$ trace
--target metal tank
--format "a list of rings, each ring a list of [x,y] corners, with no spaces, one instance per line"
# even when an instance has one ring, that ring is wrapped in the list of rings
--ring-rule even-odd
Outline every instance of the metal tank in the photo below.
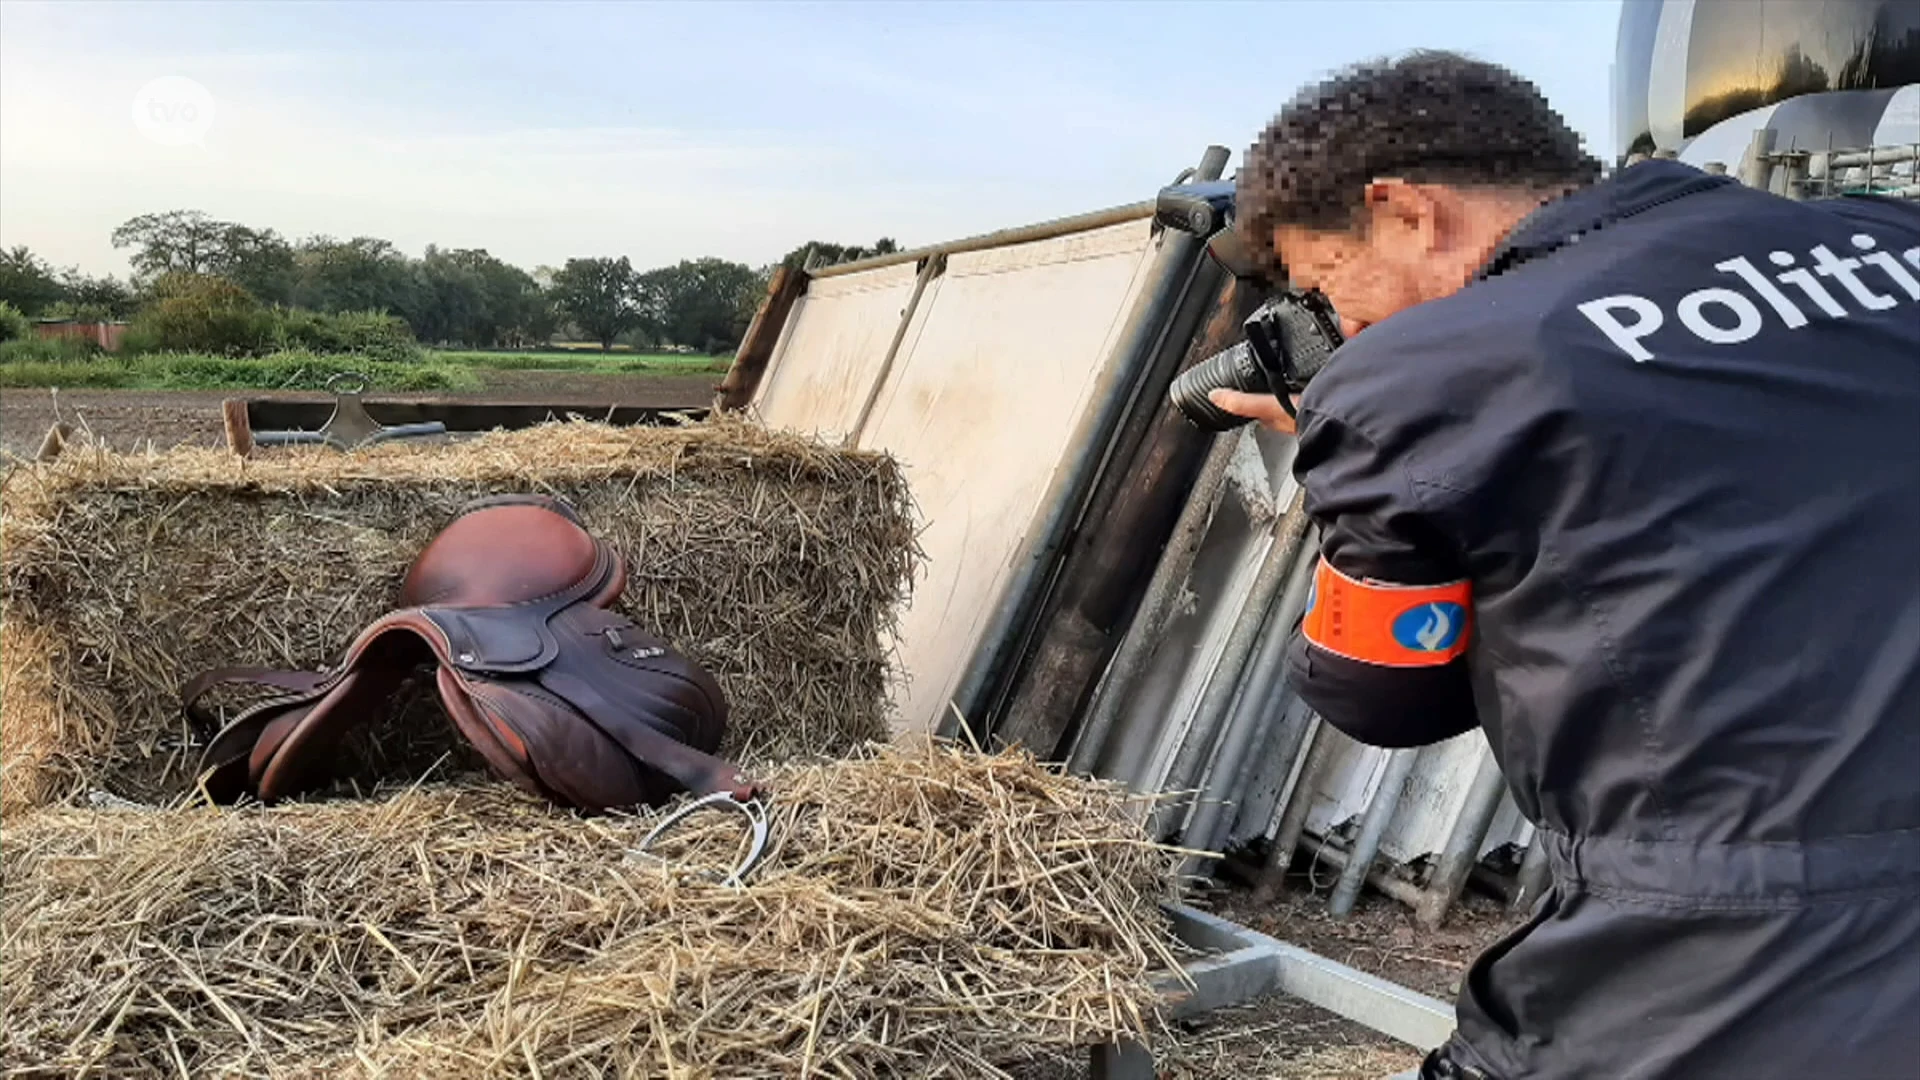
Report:
[[[1910,0],[1624,0],[1612,74],[1614,163],[1666,155],[1795,198],[1861,192],[1920,197],[1914,161],[1920,154],[1920,4]]]

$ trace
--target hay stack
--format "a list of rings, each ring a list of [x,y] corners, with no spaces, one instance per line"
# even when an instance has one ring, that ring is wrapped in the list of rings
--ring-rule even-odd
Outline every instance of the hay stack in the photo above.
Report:
[[[576,422],[492,435],[444,448],[383,446],[351,455],[306,451],[250,460],[199,448],[132,457],[72,446],[54,463],[16,468],[4,490],[4,542],[0,812],[10,813],[97,787],[143,802],[169,799],[188,789],[203,732],[187,731],[178,711],[177,688],[200,669],[238,664],[307,669],[332,661],[363,626],[390,608],[407,563],[468,498],[509,491],[545,491],[571,500],[591,530],[622,548],[631,570],[622,609],[711,669],[733,702],[733,726],[724,752],[758,765],[803,753],[831,755],[886,734],[887,672],[884,637],[910,582],[916,548],[906,482],[887,456],[831,449],[736,420],[637,430]],[[472,765],[430,704],[413,740],[386,738],[357,771],[361,781],[419,774],[450,752],[455,766]]]
[[[650,819],[566,817],[498,785],[406,791],[379,799],[235,810],[39,810],[0,832],[6,863],[0,918],[0,1072],[109,1078],[175,1076],[468,1078],[993,1076],[1024,1054],[1130,1036],[1155,1044],[1163,1031],[1150,975],[1178,963],[1156,904],[1172,887],[1173,853],[1150,845],[1120,787],[1062,776],[1015,752],[990,757],[929,741],[771,773],[773,849],[742,890],[709,883],[696,873],[732,859],[742,831],[733,815],[696,816],[660,850],[674,866],[626,857]]]

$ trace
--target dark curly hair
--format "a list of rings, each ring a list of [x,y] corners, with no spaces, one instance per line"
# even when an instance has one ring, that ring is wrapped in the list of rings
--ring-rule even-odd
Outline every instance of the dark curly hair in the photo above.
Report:
[[[1583,150],[1582,142],[1533,84],[1504,68],[1451,52],[1417,51],[1397,61],[1377,60],[1360,64],[1308,87],[1280,112],[1247,153],[1236,183],[1237,220],[1243,236],[1271,275],[1284,276],[1273,251],[1272,234],[1280,225],[1342,231],[1356,226],[1365,184],[1388,175],[1412,182],[1549,191],[1589,184],[1601,174],[1601,163]]]

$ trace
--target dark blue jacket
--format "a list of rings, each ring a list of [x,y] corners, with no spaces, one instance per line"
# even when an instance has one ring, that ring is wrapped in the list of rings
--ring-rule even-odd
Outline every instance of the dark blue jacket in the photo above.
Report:
[[[1793,202],[1670,162],[1651,161],[1550,204],[1523,221],[1467,288],[1371,326],[1342,348],[1302,400],[1297,469],[1329,563],[1346,574],[1408,584],[1471,581],[1474,625],[1467,655],[1442,668],[1373,668],[1294,641],[1294,684],[1329,723],[1375,745],[1421,745],[1482,725],[1522,811],[1539,828],[1556,881],[1527,925],[1480,957],[1462,986],[1454,1054],[1501,1079],[1599,1080],[1920,1077],[1920,206],[1876,197]]]

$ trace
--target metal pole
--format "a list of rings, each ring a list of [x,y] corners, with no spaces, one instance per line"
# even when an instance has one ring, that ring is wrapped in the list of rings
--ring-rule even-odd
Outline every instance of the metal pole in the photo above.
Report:
[[[1233,437],[1218,437],[1211,449],[1130,626],[1110,662],[1105,679],[1097,689],[1067,761],[1070,769],[1077,772],[1090,772],[1102,751],[1106,740],[1160,642],[1161,634],[1175,609],[1222,491],[1234,452]]]
[[[1816,153],[1809,159],[1807,175],[1809,185],[1822,197],[1830,196],[1832,185],[1831,178],[1832,174],[1830,154],[1824,153]]]
[[[1808,168],[1809,156],[1803,153],[1792,155],[1785,163],[1782,174],[1782,194],[1796,200],[1807,200],[1809,187]]]
[[[1205,263],[1204,241],[1192,234],[1163,231],[1149,286],[1138,296],[1118,339],[1120,354],[1103,368],[1091,403],[1069,444],[1071,457],[1056,470],[1043,497],[1044,519],[1024,538],[1010,577],[979,636],[947,708],[936,721],[944,728],[951,723],[967,723],[978,739],[985,739],[983,705],[1012,663],[1025,636],[1022,630],[1040,601],[1041,584],[1051,571],[1112,450],[1114,438],[1140,389],[1139,384],[1170,336],[1173,318],[1194,285],[1217,271]],[[1202,179],[1217,179],[1229,153],[1223,147],[1209,147],[1200,166],[1214,171]]]
[[[1192,723],[1176,754],[1161,790],[1170,791],[1190,790],[1204,765],[1215,756],[1215,748],[1236,693],[1242,689],[1242,675],[1264,628],[1269,624],[1270,609],[1296,561],[1307,530],[1308,517],[1304,509],[1304,489],[1298,489],[1282,517],[1243,604],[1229,632],[1224,650],[1203,692]],[[1159,809],[1162,822],[1175,808],[1164,802]]]
[[[1509,906],[1514,910],[1523,910],[1531,907],[1546,890],[1551,883],[1551,869],[1537,825],[1534,841],[1530,844],[1517,873],[1516,887]]]
[[[1257,770],[1266,762],[1283,762],[1287,764],[1281,776],[1282,787],[1307,749],[1306,740],[1317,718],[1304,702],[1286,691],[1283,684],[1263,706],[1264,715],[1258,727],[1257,748],[1247,754],[1230,790],[1236,793],[1236,802],[1243,807]],[[1201,845],[1206,850],[1221,851],[1231,834],[1238,815],[1223,812],[1213,826],[1211,836],[1195,832],[1189,845]],[[1271,813],[1262,825],[1271,825],[1274,817]]]
[[[1338,882],[1329,903],[1329,911],[1333,918],[1342,919],[1352,911],[1383,837],[1397,810],[1401,795],[1419,752],[1413,749],[1401,749],[1390,752],[1381,780],[1363,817],[1360,830],[1349,855],[1349,861]]]
[[[1369,869],[1364,881],[1383,894],[1417,911],[1427,893],[1413,882],[1390,876],[1376,869]],[[1312,858],[1318,863],[1324,863],[1344,872],[1352,865],[1350,852],[1327,841],[1323,841],[1313,851]]]
[[[1504,778],[1490,749],[1482,748],[1464,806],[1454,823],[1434,871],[1416,908],[1416,917],[1423,928],[1434,929],[1441,925],[1464,887],[1506,790]]]
[[[1769,157],[1776,133],[1769,129],[1763,128],[1753,132],[1749,146],[1740,163],[1738,178],[1743,185],[1763,190],[1767,188],[1771,170]]]
[[[1307,710],[1290,708],[1296,702],[1284,692],[1286,659],[1295,620],[1299,617],[1311,585],[1314,560],[1295,557],[1289,579],[1262,634],[1258,660],[1229,719],[1220,750],[1207,773],[1201,797],[1183,833],[1184,846],[1203,851],[1221,851],[1235,818],[1227,807],[1244,799],[1256,767],[1264,761],[1295,761],[1305,735],[1308,719]],[[1197,858],[1191,869],[1204,873],[1214,860]]]
[[[928,257],[918,271],[913,291],[900,319],[879,370],[873,380],[859,414],[844,437],[843,447],[856,448],[896,362],[899,351],[914,317],[923,294],[931,281],[945,272],[947,258],[943,253]]]
[[[1316,715],[1310,721],[1305,739],[1307,754],[1294,785],[1280,809],[1280,818],[1274,841],[1256,881],[1254,897],[1256,903],[1264,905],[1272,902],[1284,888],[1285,878],[1301,839],[1319,781],[1332,761],[1334,749],[1333,741],[1324,721]]]

